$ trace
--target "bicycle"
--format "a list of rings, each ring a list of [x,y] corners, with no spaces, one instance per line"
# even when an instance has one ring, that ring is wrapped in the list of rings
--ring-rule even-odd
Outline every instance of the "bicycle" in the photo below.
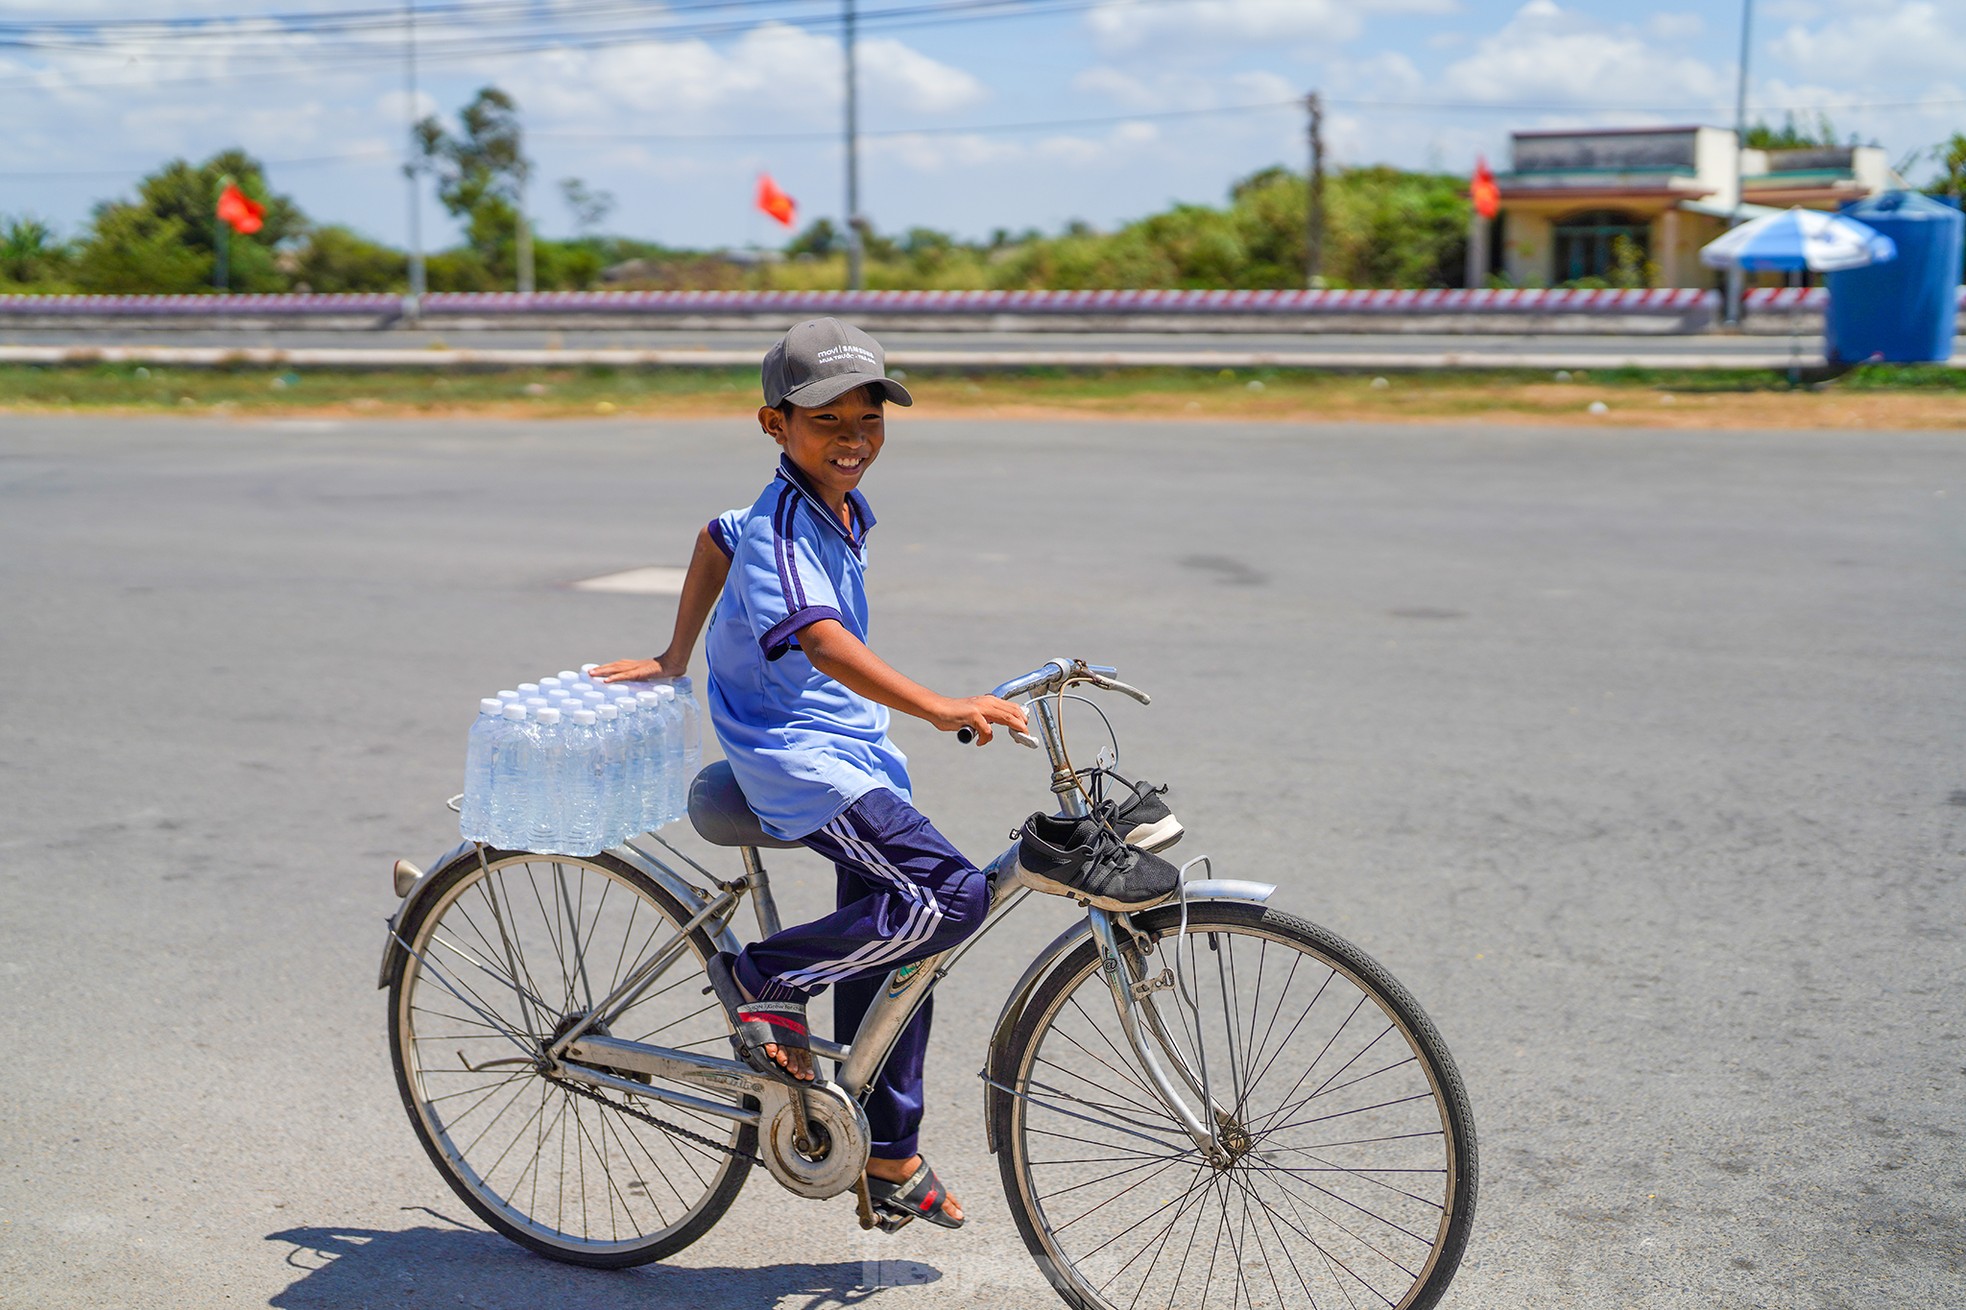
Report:
[[[1467,1243],[1477,1191],[1476,1132],[1461,1078],[1434,1027],[1403,987],[1362,951],[1321,927],[1266,905],[1272,885],[1186,875],[1206,858],[1188,861],[1176,901],[1135,914],[1088,911],[1033,959],[1002,1008],[981,1068],[986,1136],[1022,1237],[1050,1283],[1075,1308],[1371,1304],[1423,1310],[1442,1296]],[[862,1227],[900,1225],[871,1213],[862,1181],[869,1143],[859,1099],[920,1004],[966,953],[1032,893],[1020,884],[1015,844],[984,869],[995,894],[985,926],[953,950],[894,970],[848,1046],[811,1038],[834,1075],[799,1089],[729,1058],[729,1022],[707,986],[704,961],[738,945],[731,922],[748,895],[762,936],[780,927],[761,849],[796,846],[765,835],[722,765],[710,765],[691,786],[690,818],[709,843],[738,848],[743,873],[721,880],[659,836],[645,833],[697,880],[635,840],[588,859],[458,845],[425,873],[401,860],[379,986],[389,989],[391,1056],[407,1112],[431,1160],[464,1202],[498,1233],[550,1258],[599,1268],[635,1265],[676,1253],[714,1226],[758,1165],[794,1195],[823,1199],[858,1190]],[[1150,700],[1105,667],[1060,658],[994,689],[998,697],[1027,700],[1037,735],[1017,739],[1045,751],[1063,812],[1087,813],[1086,773],[1073,767],[1063,733],[1064,704],[1083,686]]]

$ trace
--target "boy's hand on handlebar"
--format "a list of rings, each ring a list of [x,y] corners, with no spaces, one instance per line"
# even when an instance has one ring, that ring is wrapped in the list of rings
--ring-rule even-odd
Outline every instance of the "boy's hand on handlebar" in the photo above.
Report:
[[[675,658],[667,652],[653,660],[620,660],[600,665],[592,670],[591,677],[600,682],[643,681],[680,676],[686,666],[686,659]]]
[[[1002,725],[1020,732],[1028,731],[1027,715],[1022,707],[992,695],[949,699],[932,721],[939,730],[954,732],[966,727],[973,733],[978,744],[988,744],[993,738],[993,725]]]

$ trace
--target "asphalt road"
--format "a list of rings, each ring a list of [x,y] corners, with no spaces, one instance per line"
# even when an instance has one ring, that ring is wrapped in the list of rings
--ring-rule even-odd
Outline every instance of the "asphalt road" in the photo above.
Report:
[[[1164,333],[1150,332],[938,332],[886,330],[878,334],[889,353],[904,357],[910,350],[1035,353],[1062,350],[1147,354],[1188,350],[1260,353],[1303,350],[1338,355],[1432,355],[1473,352],[1524,355],[1576,355],[1584,358],[1665,355],[1693,360],[1745,356],[1757,359],[1785,349],[1785,339],[1759,335],[1643,335],[1435,333],[1286,334],[1253,332]],[[0,326],[0,345],[117,345],[315,348],[420,349],[440,345],[461,349],[683,349],[742,350],[758,356],[777,339],[781,329],[731,330],[549,330],[526,328],[361,331],[297,327],[289,330],[231,330],[189,326],[164,329],[45,329]],[[1820,326],[1815,324],[1803,338],[1804,350],[1820,353]]]
[[[1479,1118],[1485,1188],[1452,1307],[1933,1307],[1966,1304],[1966,903],[1965,442],[1956,434],[899,422],[874,473],[876,646],[906,671],[947,690],[978,689],[1060,653],[1107,660],[1158,700],[1111,708],[1129,767],[1174,785],[1187,845],[1373,951],[1426,1005],[1460,1060]],[[424,1160],[394,1094],[376,976],[391,859],[441,851],[475,697],[523,675],[662,646],[668,601],[570,590],[568,582],[638,565],[681,563],[697,524],[760,486],[773,453],[745,424],[188,422],[0,419],[0,665],[8,681],[0,781],[0,1304],[40,1307],[886,1307],[1052,1305],[1008,1217],[979,1128],[978,1056],[1009,980],[1070,911],[1049,901],[944,990],[931,1065],[928,1147],[974,1217],[965,1231],[861,1235],[848,1200],[795,1202],[757,1176],[720,1227],[668,1264],[610,1276],[554,1266],[481,1231]],[[965,850],[986,855],[1046,795],[1030,752],[962,749],[913,723],[900,727],[923,805]],[[831,883],[804,855],[776,861],[789,915],[816,910]]]

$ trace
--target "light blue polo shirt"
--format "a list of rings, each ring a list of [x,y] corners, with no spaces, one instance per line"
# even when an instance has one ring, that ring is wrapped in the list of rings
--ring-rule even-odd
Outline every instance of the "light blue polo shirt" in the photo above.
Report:
[[[842,525],[790,459],[781,457],[778,474],[749,508],[731,511],[710,522],[709,533],[730,558],[730,572],[710,621],[706,644],[708,705],[712,724],[744,795],[769,834],[792,841],[820,829],[867,792],[884,787],[912,800],[905,756],[888,740],[889,711],[815,669],[796,642],[798,632],[818,619],[835,619],[864,643],[869,627],[865,586],[866,536],[876,520],[858,490],[848,495],[854,529]]]

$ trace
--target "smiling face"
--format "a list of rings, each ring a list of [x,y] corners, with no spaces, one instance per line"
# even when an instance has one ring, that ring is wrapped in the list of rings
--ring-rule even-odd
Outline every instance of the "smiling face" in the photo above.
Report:
[[[790,407],[789,417],[771,406],[759,410],[759,422],[835,511],[843,511],[848,493],[856,488],[884,443],[883,397],[876,388],[862,386],[820,407]]]

